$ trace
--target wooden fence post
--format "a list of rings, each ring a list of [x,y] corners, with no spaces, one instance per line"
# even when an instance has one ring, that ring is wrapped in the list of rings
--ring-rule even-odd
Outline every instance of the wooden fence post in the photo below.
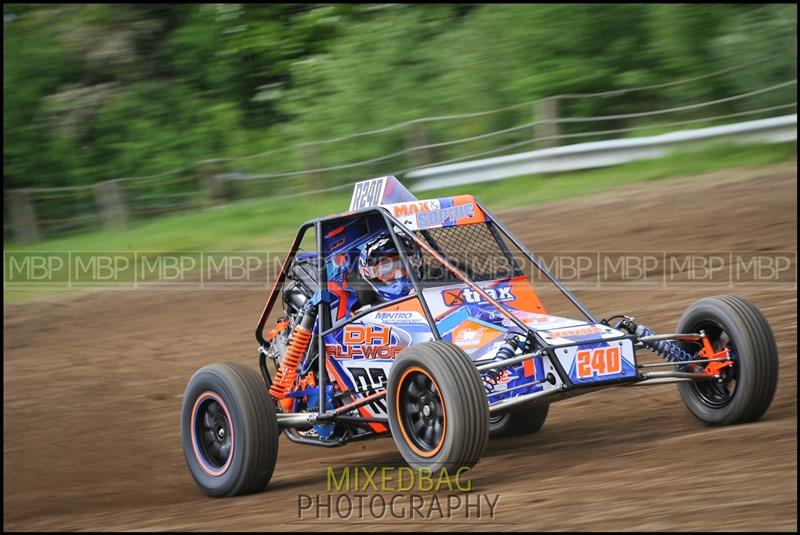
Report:
[[[307,171],[303,180],[297,180],[298,186],[297,190],[311,191],[326,187],[322,173],[314,170],[321,168],[318,149],[315,143],[302,143],[298,145],[299,153],[299,159],[302,163],[302,167]]]
[[[201,188],[204,192],[204,203],[207,207],[211,207],[223,205],[228,201],[229,195],[229,190],[225,174],[212,174],[205,172],[200,175],[199,179]]]
[[[8,207],[10,211],[11,223],[13,230],[14,240],[20,243],[33,243],[39,241],[40,237],[36,215],[29,190],[23,189],[18,189],[16,190],[9,190],[8,201]]]
[[[198,185],[205,193],[205,206],[210,207],[224,205],[238,198],[241,193],[241,188],[233,181],[243,176],[240,172],[230,172],[219,159],[205,160],[202,165],[196,169],[198,176]],[[249,191],[247,187],[244,188],[245,193]]]
[[[116,180],[109,180],[94,184],[95,197],[100,210],[103,222],[105,228],[111,230],[120,230],[126,228],[127,216],[127,212],[125,207],[120,189],[119,184]]]
[[[427,135],[425,129],[422,123],[418,122],[411,122],[406,131],[406,147],[409,167],[415,167],[427,165],[433,162],[432,154],[428,148],[418,148],[428,146]]]
[[[534,102],[534,117],[535,121],[546,121],[535,125],[534,134],[536,139],[545,138],[549,138],[540,140],[537,145],[543,148],[552,147],[559,145],[559,140],[557,137],[560,133],[559,125],[556,121],[559,119],[558,97],[548,97]]]

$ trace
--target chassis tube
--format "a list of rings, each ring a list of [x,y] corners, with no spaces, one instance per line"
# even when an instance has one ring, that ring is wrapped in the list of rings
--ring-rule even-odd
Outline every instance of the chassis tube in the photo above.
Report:
[[[728,357],[719,357],[721,358],[707,359],[701,359],[684,361],[672,362],[657,363],[651,364],[641,364],[636,367],[640,369],[644,368],[659,367],[678,366],[688,364],[695,364],[717,362],[721,362],[731,360],[733,360]]]
[[[648,379],[643,381],[622,385],[619,385],[626,387],[645,386],[649,386],[663,384],[673,384],[680,383],[693,382],[693,379],[683,378],[656,378],[652,379]]]
[[[703,339],[703,335],[699,334],[694,334],[690,333],[688,334],[666,334],[654,335],[642,336],[638,338],[639,341],[644,342],[648,342],[664,340],[673,340],[696,341]]]
[[[359,425],[367,425],[370,423],[380,423],[388,426],[389,422],[388,418],[384,417],[374,417],[354,416],[350,416],[345,415],[337,417],[336,421],[342,423],[347,423]]]
[[[331,448],[335,447],[339,447],[345,444],[345,442],[340,440],[333,441],[333,440],[318,439],[308,438],[294,434],[288,427],[283,430],[284,435],[293,443],[323,447]]]
[[[322,293],[322,297],[318,306],[319,313],[318,314],[317,333],[318,343],[318,362],[319,366],[317,382],[319,390],[319,414],[326,412],[327,403],[326,376],[327,372],[326,367],[327,359],[323,332],[329,328],[331,323],[330,314],[330,304],[328,300],[327,275],[327,269],[325,263],[325,257],[323,233],[324,229],[322,222],[318,221],[315,224],[315,229],[318,255],[317,260],[319,273],[320,289]],[[346,303],[340,303],[340,306],[346,306]]]
[[[646,372],[641,374],[642,379],[671,378],[684,378],[692,380],[713,380],[718,378],[713,375],[697,373],[666,371],[663,372]]]
[[[385,397],[387,392],[386,390],[382,390],[363,397],[351,403],[344,405],[333,410],[322,413],[317,417],[318,420],[323,421],[332,421],[337,419],[344,413],[363,406]]]
[[[282,285],[285,280],[289,266],[290,266],[305,233],[312,223],[308,222],[303,224],[296,235],[274,284],[268,296],[268,299],[260,317],[256,331],[256,339],[262,347],[268,347],[269,343],[263,337],[263,329],[269,314],[277,299],[278,295],[278,288]]]
[[[481,372],[492,369],[513,365],[523,361],[537,357],[544,357],[547,353],[544,351],[536,351],[538,352],[524,354],[498,361],[491,362],[476,366],[477,370]]]
[[[259,363],[259,367],[263,378],[266,384],[267,391],[271,388],[272,384],[272,380],[266,363],[267,355],[266,349],[261,345],[258,350]]]
[[[552,390],[536,392],[513,398],[511,400],[499,402],[489,405],[489,411],[491,415],[499,412],[503,412],[507,409],[532,402],[536,400],[558,394],[563,391],[559,389],[552,389]]]
[[[486,223],[490,232],[499,245],[504,255],[510,263],[513,268],[514,275],[520,275],[524,274],[507,245],[498,231],[494,222],[490,217]]]
[[[408,274],[422,307],[436,340],[441,340],[441,335],[423,294],[416,274],[410,269]],[[397,248],[403,263],[407,266],[411,266],[405,250],[392,227],[396,224],[401,229],[406,230],[397,220],[391,217],[386,209],[380,211],[382,215],[396,248]]]
[[[282,428],[287,428],[305,425],[310,425],[316,422],[317,418],[317,413],[276,413],[278,426]]]

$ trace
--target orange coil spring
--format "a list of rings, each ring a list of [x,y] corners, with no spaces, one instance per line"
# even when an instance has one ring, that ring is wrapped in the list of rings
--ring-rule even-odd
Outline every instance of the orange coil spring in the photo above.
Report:
[[[276,374],[274,381],[269,391],[270,395],[278,399],[284,398],[293,388],[295,380],[297,376],[297,367],[305,353],[311,340],[312,335],[310,330],[298,325],[294,330],[288,344],[286,352],[280,369]]]

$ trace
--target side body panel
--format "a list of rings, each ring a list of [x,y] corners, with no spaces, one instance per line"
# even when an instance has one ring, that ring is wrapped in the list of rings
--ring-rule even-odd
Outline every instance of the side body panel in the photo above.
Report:
[[[433,335],[424,315],[418,298],[413,298],[407,301],[368,314],[337,329],[325,336],[326,360],[328,371],[342,390],[349,390],[358,394],[356,398],[373,393],[386,387],[389,371],[397,355],[408,346],[434,340]],[[386,400],[377,400],[358,411],[364,416],[386,417]],[[385,426],[378,424],[372,428],[378,427],[385,431]]]

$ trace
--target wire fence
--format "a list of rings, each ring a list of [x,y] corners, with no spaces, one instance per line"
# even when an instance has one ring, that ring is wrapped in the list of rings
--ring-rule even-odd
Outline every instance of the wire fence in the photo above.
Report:
[[[601,98],[610,101],[631,94],[707,80],[786,56],[774,55],[740,65],[666,83],[594,93],[561,95],[478,112],[420,118],[377,129],[312,142],[291,144],[246,156],[210,158],[189,163],[182,167],[150,175],[122,177],[86,185],[32,188],[6,191],[5,236],[23,242],[105,228],[124,228],[129,222],[157,217],[170,213],[208,208],[247,198],[269,197],[279,199],[322,194],[347,189],[357,179],[393,174],[401,176],[413,170],[485,157],[576,142],[607,139],[611,136],[631,136],[663,133],[679,125],[716,126],[740,117],[763,118],[796,110],[796,78],[719,98],[637,110],[629,97],[604,107],[613,113],[587,116],[575,112],[584,100]],[[491,123],[502,127],[457,136],[468,130],[456,122],[496,116]],[[275,169],[276,154],[287,167]],[[356,161],[347,161],[346,156],[365,154]],[[375,143],[363,143],[366,137]]]

